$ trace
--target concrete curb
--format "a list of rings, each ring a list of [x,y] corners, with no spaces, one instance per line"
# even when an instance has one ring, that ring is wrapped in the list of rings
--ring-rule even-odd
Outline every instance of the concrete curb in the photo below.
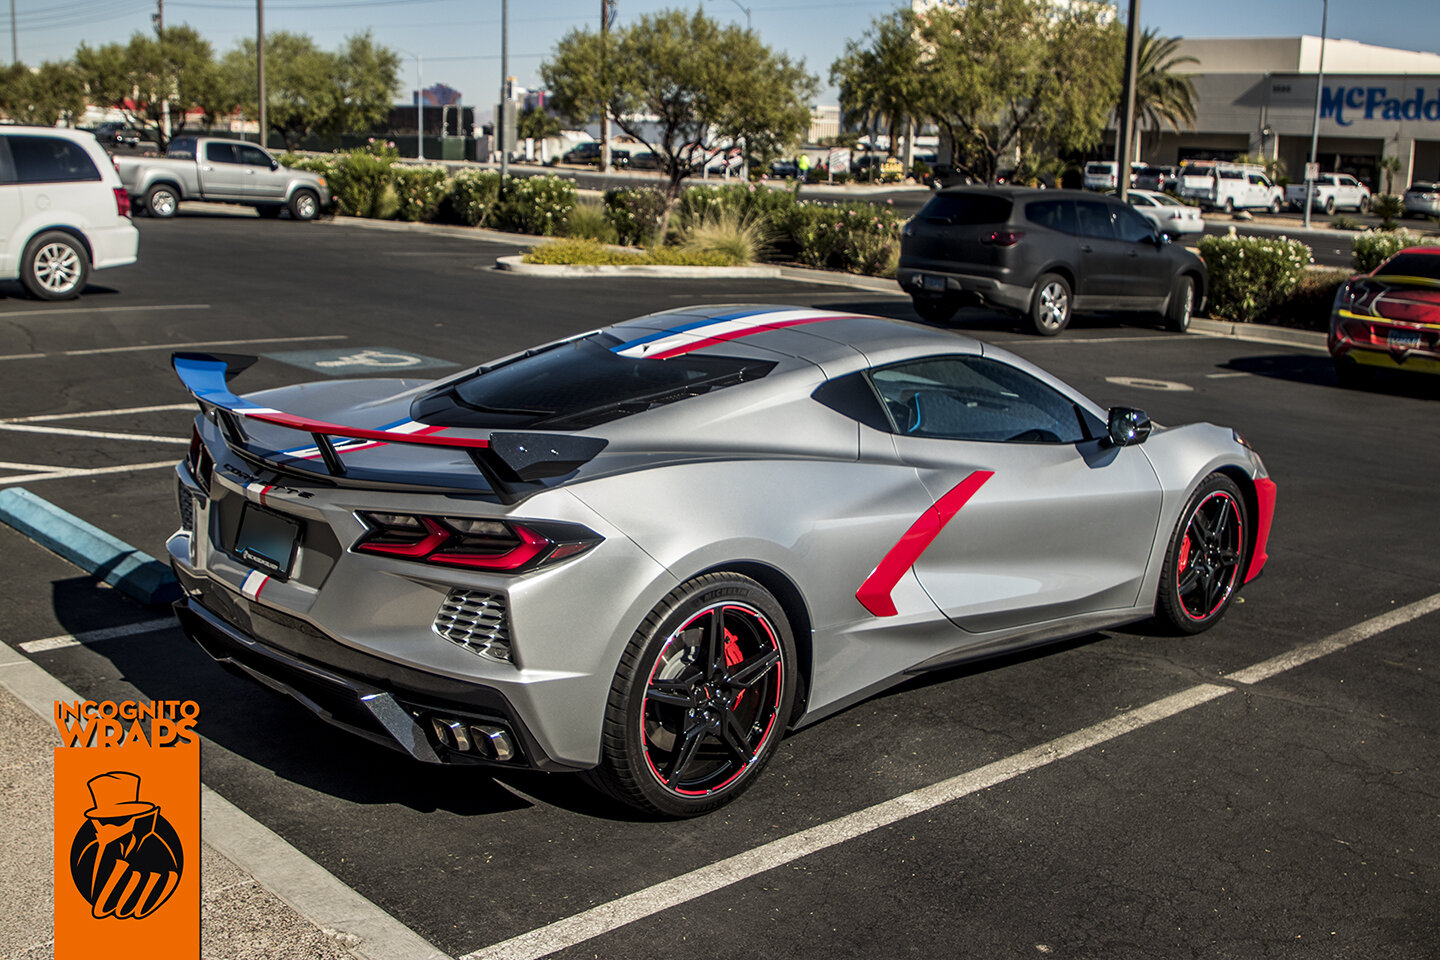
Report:
[[[525,263],[522,256],[497,257],[496,264],[499,269],[517,274],[553,278],[618,277],[711,279],[754,278],[781,278],[781,268],[774,266],[743,266],[725,267],[677,266],[646,264],[628,265],[566,265]]]
[[[147,605],[156,605],[172,601],[180,596],[180,589],[169,567],[159,561],[21,487],[11,487],[0,492],[0,519],[34,541],[95,576]]]
[[[1240,322],[1209,320],[1194,318],[1190,324],[1189,333],[1206,336],[1270,344],[1302,347],[1328,352],[1327,334],[1281,327],[1259,325]]]

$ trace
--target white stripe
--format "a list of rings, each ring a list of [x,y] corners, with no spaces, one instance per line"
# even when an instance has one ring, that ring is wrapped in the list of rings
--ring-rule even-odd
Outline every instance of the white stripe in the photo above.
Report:
[[[1440,592],[1354,626],[1249,667],[1226,675],[1226,679],[1239,683],[1254,684],[1323,656],[1336,652],[1361,641],[1440,609]]]
[[[313,336],[264,338],[159,344],[65,351],[58,355],[69,356],[78,356],[158,350],[182,350],[191,348],[256,344],[343,340],[348,339],[348,335],[319,335]]]
[[[131,441],[178,444],[188,445],[189,439],[156,435],[136,434],[86,430],[82,429],[27,425],[5,422],[0,422],[0,430],[18,432],[36,433],[49,435],[72,436]]]
[[[60,635],[21,643],[19,647],[22,651],[32,654],[113,639],[157,632],[178,626],[175,618],[162,618],[113,627],[102,628],[77,634]]]
[[[618,352],[622,356],[633,358],[642,358],[718,336],[751,330],[757,330],[771,324],[810,319],[817,320],[837,315],[831,312],[801,309],[755,314],[729,320],[724,320],[678,332],[666,337],[634,346]]]
[[[259,595],[269,578],[268,576],[258,571],[251,571],[243,581],[241,591],[243,596],[252,601],[257,600]]]
[[[172,459],[163,461],[135,464],[129,464],[98,468],[56,468],[35,473],[0,478],[0,486],[29,482],[111,474],[162,468],[174,468],[176,461]]]
[[[1237,689],[1213,684],[1201,684],[999,761],[775,841],[463,956],[460,960],[536,960],[804,857],[995,785],[1208,702]],[[1440,593],[1371,619],[1287,654],[1228,675],[1226,679],[1246,684],[1256,682],[1440,609]]]
[[[103,417],[176,410],[195,410],[197,406],[193,403],[170,404],[73,413],[64,413],[0,419],[0,423],[27,423],[62,420]]]
[[[168,305],[97,306],[93,307],[61,308],[48,310],[42,309],[12,311],[0,313],[0,319],[10,319],[15,317],[68,315],[94,313],[151,312],[195,310],[211,309],[211,304],[172,304]]]
[[[470,954],[460,960],[534,960],[812,854],[1011,779],[1229,693],[1233,688],[1210,684],[1202,684],[1095,725],[933,785],[758,847]]]

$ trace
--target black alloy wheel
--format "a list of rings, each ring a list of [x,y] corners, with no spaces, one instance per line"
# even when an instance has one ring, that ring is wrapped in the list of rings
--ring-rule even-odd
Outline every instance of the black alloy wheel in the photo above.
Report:
[[[1217,472],[1206,478],[1192,496],[1181,515],[1167,552],[1160,585],[1157,609],[1166,621],[1182,633],[1195,634],[1210,628],[1224,615],[1240,586],[1246,557],[1247,513],[1244,500],[1235,481]]]
[[[752,785],[785,733],[796,687],[794,643],[782,607],[759,583],[734,573],[704,575],[684,584],[661,601],[636,634],[621,661],[607,705],[600,766],[590,775],[593,781],[620,800],[651,814],[680,818],[699,815],[732,801]]]

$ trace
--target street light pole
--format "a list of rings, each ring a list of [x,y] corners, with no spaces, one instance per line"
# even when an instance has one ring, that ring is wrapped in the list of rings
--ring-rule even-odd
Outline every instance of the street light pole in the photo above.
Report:
[[[502,49],[501,58],[502,74],[500,90],[499,115],[496,120],[495,128],[501,155],[501,178],[500,189],[502,197],[505,191],[505,180],[508,175],[508,156],[509,146],[505,137],[505,125],[508,103],[508,0],[502,0]]]
[[[745,14],[747,19],[747,31],[752,30],[751,17],[752,10],[744,6],[740,3],[740,0],[732,0],[738,8],[742,10]]]
[[[1122,202],[1127,201],[1130,184],[1130,173],[1134,136],[1136,89],[1138,69],[1138,51],[1140,0],[1130,0],[1130,5],[1125,66],[1123,103],[1118,132],[1121,142],[1117,154],[1117,195]]]
[[[1312,123],[1312,139],[1306,181],[1304,227],[1308,230],[1311,225],[1313,196],[1315,181],[1309,174],[1317,163],[1318,147],[1318,127],[1320,116],[1324,76],[1324,59],[1328,21],[1328,0],[1323,0],[1321,43],[1317,73],[1315,102]]]
[[[416,53],[417,65],[417,155],[419,160],[424,161],[424,134],[423,113],[424,99],[423,76],[423,56]]]
[[[265,70],[265,40],[264,33],[263,0],[257,0],[257,85],[259,136],[259,144],[263,150],[267,145],[267,96]]]

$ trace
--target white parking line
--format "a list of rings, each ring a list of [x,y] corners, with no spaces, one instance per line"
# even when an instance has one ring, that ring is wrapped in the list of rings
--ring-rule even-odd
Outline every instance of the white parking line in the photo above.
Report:
[[[173,616],[107,628],[102,628],[77,634],[61,635],[19,643],[19,649],[30,654],[44,652],[113,639],[152,633],[179,626]]]
[[[7,355],[0,355],[0,361],[72,356],[84,356],[159,350],[179,350],[222,346],[343,340],[348,339],[348,335],[318,335],[316,336],[263,338],[156,344],[136,345],[120,347],[69,350],[52,353],[31,353]]]
[[[1250,376],[1250,373],[1240,372],[1231,372],[1227,373],[1214,373],[1205,375],[1207,379],[1224,379]]]
[[[1232,693],[1237,687],[1203,683],[1091,726],[941,782],[783,838],[465,955],[461,960],[536,960],[794,861],[1008,780]],[[1227,675],[1232,682],[1253,684],[1440,609],[1440,593],[1376,617],[1288,653]]]
[[[146,312],[155,312],[189,310],[203,310],[212,308],[210,304],[170,304],[168,305],[157,305],[103,306],[28,310],[0,312],[0,320],[18,317],[63,315],[68,314]]]
[[[195,411],[197,405],[193,402],[93,411],[28,416],[22,417],[0,418],[0,423],[27,423],[127,415],[141,413],[181,410]]]
[[[144,434],[136,434],[57,427],[46,427],[0,421],[0,431],[22,432],[64,436],[72,436],[142,442],[179,444],[185,445],[189,443],[189,438]]]
[[[0,486],[49,480],[102,475],[140,471],[161,468],[173,468],[178,461],[172,459],[162,461],[134,464],[118,465],[100,468],[83,468],[53,467],[44,468],[32,473],[0,478]]]

